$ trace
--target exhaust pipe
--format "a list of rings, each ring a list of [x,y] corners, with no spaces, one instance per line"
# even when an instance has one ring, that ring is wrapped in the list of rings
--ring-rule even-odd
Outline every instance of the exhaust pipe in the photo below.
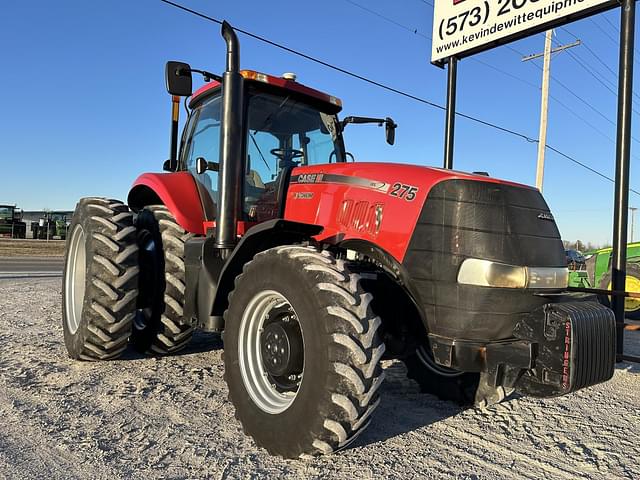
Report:
[[[244,163],[242,159],[243,147],[243,130],[242,125],[243,117],[243,78],[240,74],[240,46],[236,33],[228,22],[223,21],[221,32],[227,46],[226,69],[223,75],[222,86],[223,95],[221,136],[220,141],[220,166],[218,183],[219,201],[216,224],[215,247],[224,251],[223,258],[234,248],[237,241],[237,223],[242,200]]]

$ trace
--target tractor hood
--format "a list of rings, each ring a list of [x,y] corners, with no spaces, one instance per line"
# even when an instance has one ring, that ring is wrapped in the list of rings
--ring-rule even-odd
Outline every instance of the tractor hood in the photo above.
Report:
[[[399,262],[403,262],[412,236],[428,196],[435,186],[445,181],[477,182],[489,189],[493,186],[507,186],[541,198],[539,192],[534,188],[485,176],[436,168],[402,164],[353,162],[300,167],[293,170],[286,200],[285,219],[316,224],[325,226],[321,239],[341,240],[360,239],[378,245]]]

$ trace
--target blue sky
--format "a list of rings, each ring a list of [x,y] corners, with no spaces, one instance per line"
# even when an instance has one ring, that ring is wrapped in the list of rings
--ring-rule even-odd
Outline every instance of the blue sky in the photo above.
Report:
[[[130,184],[140,172],[160,170],[168,152],[170,103],[163,80],[164,63],[173,58],[210,71],[223,70],[224,48],[218,26],[154,0],[70,1],[34,1],[4,2],[0,11],[0,57],[5,64],[0,79],[3,114],[0,118],[0,203],[16,203],[25,209],[72,209],[80,196],[101,195],[125,198]],[[446,72],[429,64],[432,11],[424,0],[326,0],[320,3],[289,0],[253,1],[181,0],[183,4],[352,71],[441,104],[446,100]],[[615,91],[618,52],[619,9],[557,29],[556,43],[568,43],[579,37],[585,44],[570,51],[602,81],[593,78],[569,53],[555,55],[552,66],[548,143],[607,175],[614,175],[616,98],[603,84]],[[369,125],[347,129],[348,148],[360,160],[400,162],[442,166],[444,112],[380,89],[241,35],[243,67],[270,73],[297,72],[299,81],[342,98],[345,115],[392,116],[399,125],[395,147],[385,145],[381,129]],[[480,54],[459,63],[458,110],[538,138],[541,72],[534,62],[522,63],[519,56],[543,50],[543,34]],[[544,193],[565,239],[610,243],[613,184],[548,151],[546,163]],[[468,171],[485,170],[494,176],[529,184],[535,183],[536,145],[463,119],[457,119],[455,168]],[[416,34],[355,6],[356,2],[410,29],[418,29]],[[631,187],[640,190],[640,175],[632,158]],[[633,135],[640,140],[640,119],[634,114]],[[640,205],[640,196],[631,193],[631,205]],[[634,108],[640,113],[640,95]],[[510,74],[497,72],[486,63]]]

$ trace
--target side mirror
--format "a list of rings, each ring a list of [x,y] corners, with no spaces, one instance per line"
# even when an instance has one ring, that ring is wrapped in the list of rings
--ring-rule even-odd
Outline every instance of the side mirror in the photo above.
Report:
[[[219,170],[219,162],[209,162],[203,157],[197,157],[196,160],[196,166],[195,164],[197,174],[202,174],[209,170],[209,171],[213,171],[218,172]]]
[[[397,127],[397,124],[389,117],[388,116],[385,120],[386,142],[390,145],[394,145],[395,139],[395,131]]]
[[[176,96],[189,97],[192,93],[192,78],[190,65],[186,63],[174,61],[169,61],[166,65],[165,73],[166,87],[169,94]]]
[[[175,172],[177,169],[177,162],[176,160],[168,159],[163,164],[163,170],[169,172]]]

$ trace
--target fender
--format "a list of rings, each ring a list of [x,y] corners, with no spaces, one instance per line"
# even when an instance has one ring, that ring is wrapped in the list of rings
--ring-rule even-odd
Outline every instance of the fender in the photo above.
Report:
[[[202,328],[208,331],[222,331],[224,324],[222,316],[228,305],[228,296],[233,289],[235,278],[242,273],[243,266],[259,252],[281,245],[297,243],[310,239],[322,231],[322,226],[289,221],[281,219],[273,219],[251,227],[242,238],[227,258],[221,258],[213,247],[214,237],[195,237],[185,243],[185,255],[186,279],[184,316],[188,321],[196,317]]]
[[[337,244],[338,247],[345,250],[351,250],[370,258],[379,264],[388,272],[410,301],[419,316],[422,323],[428,333],[428,327],[425,315],[423,310],[420,306],[420,296],[418,290],[413,286],[410,276],[403,265],[396,260],[391,254],[372,242],[360,239],[348,239]]]
[[[205,217],[199,193],[193,176],[188,172],[176,172],[174,173],[144,173],[136,179],[128,195],[128,204],[132,210],[137,211],[147,205],[160,203],[165,205],[174,216],[178,224],[185,230],[191,233],[205,235],[204,223]]]

